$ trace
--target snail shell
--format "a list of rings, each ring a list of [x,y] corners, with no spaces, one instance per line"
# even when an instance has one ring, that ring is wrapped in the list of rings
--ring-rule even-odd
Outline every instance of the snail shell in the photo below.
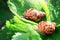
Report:
[[[45,13],[32,8],[28,9],[28,10],[24,12],[24,16],[26,19],[30,19],[31,20],[36,21],[41,18],[45,16],[46,14]]]

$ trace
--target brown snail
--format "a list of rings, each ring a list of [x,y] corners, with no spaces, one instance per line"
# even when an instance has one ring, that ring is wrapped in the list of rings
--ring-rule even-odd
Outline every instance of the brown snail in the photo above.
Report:
[[[41,18],[45,16],[46,14],[45,13],[32,8],[28,9],[28,10],[24,12],[24,16],[26,19],[30,19],[31,20],[36,21]]]
[[[38,28],[39,32],[43,33],[44,34],[52,34],[55,30],[56,23],[54,22],[43,21],[38,24]]]

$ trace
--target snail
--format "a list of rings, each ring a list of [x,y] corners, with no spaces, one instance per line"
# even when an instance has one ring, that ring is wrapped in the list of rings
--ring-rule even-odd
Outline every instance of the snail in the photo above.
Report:
[[[54,22],[42,21],[38,24],[38,28],[39,32],[43,34],[48,34],[46,35],[51,34],[55,31],[56,23]]]
[[[31,20],[36,21],[45,16],[46,14],[44,12],[36,10],[36,9],[31,8],[29,9],[24,12],[24,16],[26,19],[30,19]]]

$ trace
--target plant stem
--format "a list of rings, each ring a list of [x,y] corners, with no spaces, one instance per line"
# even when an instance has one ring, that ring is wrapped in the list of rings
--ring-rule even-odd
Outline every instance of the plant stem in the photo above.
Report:
[[[20,17],[17,13],[14,13],[14,15],[15,15],[21,20],[25,22],[29,23],[33,25],[37,25],[38,24],[32,21],[30,21]]]

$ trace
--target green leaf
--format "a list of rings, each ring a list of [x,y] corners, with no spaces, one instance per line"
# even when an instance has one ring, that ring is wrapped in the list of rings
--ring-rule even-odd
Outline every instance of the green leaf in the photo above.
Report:
[[[30,29],[33,29],[36,25],[37,27],[37,25],[24,22],[21,20],[16,16],[14,16],[12,20],[11,18],[9,22],[7,19],[6,23],[6,27],[11,30],[21,32],[21,31],[26,32],[27,32],[29,27],[34,27]]]
[[[8,0],[8,6],[12,12],[16,15],[17,15],[17,14],[21,16],[22,14],[23,16],[24,11],[30,8],[34,8],[40,10],[41,10],[40,0]]]
[[[21,32],[21,31],[26,32],[28,27],[25,25],[17,23],[12,24],[12,23],[9,22],[11,21],[6,21],[6,26],[9,30]]]
[[[60,21],[59,23],[60,19],[60,3],[59,5],[60,1],[60,0],[49,0],[48,5],[50,12],[51,20],[57,23],[58,24],[60,24]]]
[[[25,33],[15,33],[15,35],[13,35],[12,40],[28,40],[29,39],[27,34]]]
[[[29,30],[28,35],[29,33],[29,40],[44,40],[40,37],[42,36],[38,34],[40,33],[38,33],[34,30]]]
[[[6,21],[6,25],[7,27],[11,25],[9,21]]]
[[[13,35],[12,40],[42,40],[42,39],[39,34],[35,31],[28,30],[30,31],[26,33],[15,33],[17,34]]]
[[[3,27],[5,28],[1,29],[0,30],[0,40],[11,40],[12,36],[12,34],[13,36],[15,32],[11,30],[10,30],[4,26]]]

